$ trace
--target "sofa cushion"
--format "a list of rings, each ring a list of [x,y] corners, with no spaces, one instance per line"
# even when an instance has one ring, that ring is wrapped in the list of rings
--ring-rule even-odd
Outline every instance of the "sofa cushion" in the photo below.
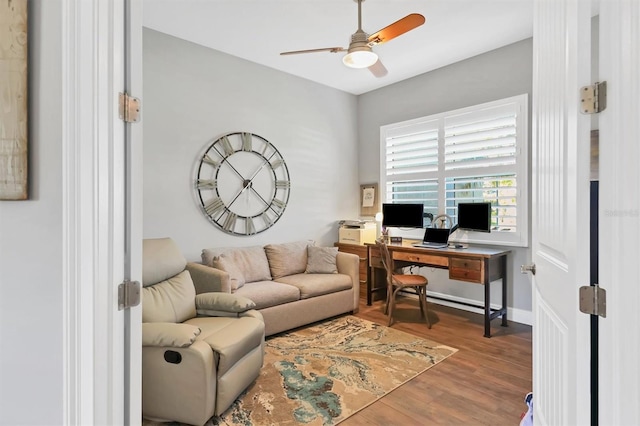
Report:
[[[310,246],[307,248],[308,252],[308,259],[305,271],[308,273],[318,273],[322,274],[333,273],[337,273],[336,259],[338,251],[338,247],[320,247]]]
[[[280,278],[276,281],[296,287],[300,290],[301,299],[305,299],[313,297],[336,292],[346,290],[352,288],[352,281],[350,276],[345,274],[313,274],[303,273]]]
[[[229,275],[229,281],[231,292],[235,292],[238,288],[243,286],[245,283],[245,278],[241,271],[230,256],[226,255],[223,253],[219,256],[214,257],[210,266],[217,269],[227,272]]]
[[[307,264],[307,245],[313,245],[313,241],[301,241],[281,244],[268,244],[264,248],[268,261],[272,278],[275,279],[285,276],[301,273],[305,271]]]
[[[295,286],[273,281],[258,282],[248,283],[244,286],[236,291],[236,295],[243,296],[251,300],[256,304],[255,309],[260,309],[296,301],[300,299],[300,290]]]
[[[185,321],[196,316],[195,297],[195,289],[189,272],[185,270],[179,274],[162,282],[143,288],[142,293],[142,322],[169,322],[176,323]]]

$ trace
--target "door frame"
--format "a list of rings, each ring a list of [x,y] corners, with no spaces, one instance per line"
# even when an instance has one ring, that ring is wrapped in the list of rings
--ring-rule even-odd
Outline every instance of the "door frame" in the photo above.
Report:
[[[600,0],[599,80],[607,82],[607,107],[599,115],[599,215],[600,219],[599,240],[599,285],[607,291],[606,318],[599,318],[599,425],[637,424],[640,414],[637,402],[640,397],[640,371],[637,361],[640,356],[640,318],[637,307],[640,297],[637,272],[634,267],[640,257],[640,194],[638,190],[640,175],[638,164],[640,160],[640,126],[637,119],[640,114],[640,88],[637,80],[640,73],[640,33],[637,28],[640,17],[640,3],[632,0]]]
[[[63,424],[139,424],[141,420],[141,379],[134,373],[129,380],[125,375],[141,364],[141,308],[118,312],[118,284],[123,281],[126,268],[134,280],[141,278],[141,193],[142,139],[140,128],[130,132],[137,143],[129,150],[131,175],[128,184],[124,183],[125,126],[119,119],[118,93],[124,89],[125,47],[124,37],[125,7],[129,7],[134,31],[132,52],[138,62],[131,80],[134,86],[141,83],[142,40],[141,5],[138,0],[60,0],[62,17],[61,29],[62,115],[62,187],[63,231],[62,242],[63,366],[62,389]],[[129,185],[129,198],[136,201],[127,203],[125,185]],[[133,326],[125,331],[125,315]],[[126,245],[124,227],[130,230]],[[125,350],[125,336],[131,349]],[[125,225],[125,210],[130,218]]]

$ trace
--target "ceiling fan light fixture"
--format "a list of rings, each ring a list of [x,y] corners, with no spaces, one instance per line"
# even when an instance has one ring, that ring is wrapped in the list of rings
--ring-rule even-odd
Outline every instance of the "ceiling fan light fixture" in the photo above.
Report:
[[[353,68],[367,68],[376,63],[378,59],[378,55],[372,51],[369,46],[363,46],[359,47],[350,48],[348,52],[343,58],[344,65]]]

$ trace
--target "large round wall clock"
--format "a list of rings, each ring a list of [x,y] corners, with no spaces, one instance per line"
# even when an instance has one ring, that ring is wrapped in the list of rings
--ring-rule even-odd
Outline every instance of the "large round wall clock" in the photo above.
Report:
[[[261,136],[246,132],[237,132],[222,136],[209,145],[199,160],[195,180],[195,186],[202,210],[211,222],[227,233],[237,235],[251,235],[264,231],[272,226],[283,214],[289,200],[290,188],[290,181],[288,169],[282,156],[275,146]]]

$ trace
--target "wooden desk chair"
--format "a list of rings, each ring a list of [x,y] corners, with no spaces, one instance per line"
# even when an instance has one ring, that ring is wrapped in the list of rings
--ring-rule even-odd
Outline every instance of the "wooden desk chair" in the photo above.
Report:
[[[429,329],[431,325],[427,310],[426,289],[428,282],[427,278],[421,275],[405,274],[400,274],[394,273],[393,266],[393,262],[386,244],[383,240],[379,239],[376,243],[380,251],[382,263],[386,271],[387,285],[387,298],[384,313],[389,315],[389,319],[388,326],[391,326],[393,321],[393,312],[395,305],[396,294],[401,290],[413,289],[418,297],[421,313],[426,320]]]

